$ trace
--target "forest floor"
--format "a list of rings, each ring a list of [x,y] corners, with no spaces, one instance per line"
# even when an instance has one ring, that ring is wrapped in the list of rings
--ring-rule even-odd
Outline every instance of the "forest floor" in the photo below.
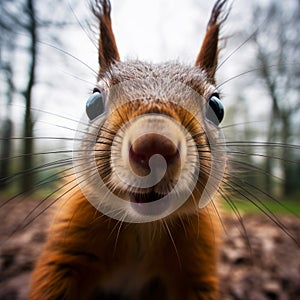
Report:
[[[225,231],[219,268],[221,287],[221,300],[300,300],[300,248],[292,238],[300,242],[300,218],[289,216],[281,216],[277,219],[284,224],[288,234],[262,214],[243,215],[243,222],[246,228],[247,238],[243,233],[241,222],[233,215],[227,213],[223,218]],[[45,240],[45,233],[48,226],[50,208],[25,229],[15,233],[7,240],[8,234],[14,230],[17,223],[21,221],[36,205],[36,201],[28,200],[17,203],[9,203],[0,209],[0,243],[0,300],[26,300],[31,272]]]

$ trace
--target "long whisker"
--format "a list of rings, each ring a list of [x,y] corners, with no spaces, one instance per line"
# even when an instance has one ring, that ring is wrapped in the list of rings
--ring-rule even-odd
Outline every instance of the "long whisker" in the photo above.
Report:
[[[245,224],[242,216],[234,202],[226,193],[225,191],[222,195],[225,200],[229,205],[237,219],[239,224],[241,228],[241,233],[246,242],[247,246],[250,251],[250,254],[252,258],[253,256],[253,252],[250,240]]]
[[[264,214],[286,234],[296,243],[299,248],[300,244],[297,240],[288,230],[276,217],[272,211],[255,195],[244,187],[245,183],[243,182],[242,181],[239,185],[236,181],[236,179],[234,183],[232,180],[227,180],[227,186],[244,197],[244,198],[252,204]]]
[[[69,52],[62,49],[52,44],[48,43],[44,41],[39,41],[41,40],[37,41],[41,44],[54,49],[58,51],[78,62],[84,66],[96,76],[98,75],[97,71],[96,71],[86,63],[82,60],[77,57]]]
[[[71,4],[69,0],[68,1],[68,5],[72,13],[72,14],[76,20],[77,23],[88,38],[89,40],[96,50],[98,50],[98,45],[96,43],[94,38],[90,36],[90,31],[89,31],[84,27],[82,23],[78,17]]]
[[[68,180],[68,182],[62,185],[57,189],[51,193],[49,194],[41,201],[39,203],[35,208],[30,211],[24,219],[11,234],[10,236],[21,230],[23,230],[27,227],[39,217],[48,209],[55,204],[55,203],[66,195],[78,186],[87,181],[98,173],[98,170],[95,170],[95,172],[86,177],[86,174],[90,172],[90,168],[89,167],[87,168],[81,172],[83,174],[77,174],[77,175],[74,179]],[[29,219],[38,208],[49,199],[54,195],[63,190],[70,185],[72,187],[68,189],[59,196],[52,201],[44,208],[33,217],[34,218]],[[80,178],[84,178],[80,181],[79,180]]]

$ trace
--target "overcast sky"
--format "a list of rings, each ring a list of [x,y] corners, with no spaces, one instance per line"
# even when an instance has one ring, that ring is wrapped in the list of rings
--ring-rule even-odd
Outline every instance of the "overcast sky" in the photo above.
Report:
[[[149,1],[131,0],[111,0],[112,4],[112,21],[117,43],[122,60],[131,59],[139,59],[157,63],[163,61],[178,60],[186,64],[193,64],[201,45],[202,40],[204,36],[206,27],[214,1],[190,0],[186,1],[178,0],[153,0]],[[86,33],[78,26],[77,31],[69,34],[67,38],[70,42],[68,49],[75,56],[89,65],[95,70],[98,70],[96,48],[87,37]],[[243,0],[236,0],[234,4],[229,18],[223,29],[223,36],[234,36],[236,32],[245,31],[245,38],[249,29],[247,25],[249,21],[249,14],[246,13],[249,1]],[[223,66],[219,76],[225,79],[235,75],[239,72],[240,59],[243,59],[242,50],[236,54]],[[94,74],[84,66],[75,61],[72,62],[78,66],[79,74],[73,74],[92,83],[94,80]],[[241,41],[233,38],[227,42],[227,47],[222,53],[223,58],[227,56],[232,50],[238,47]],[[83,15],[87,16],[90,13],[82,14],[82,9],[86,9],[87,5],[84,2],[82,7],[75,12],[79,18]],[[80,86],[86,93],[90,86],[83,81]],[[95,21],[90,14],[91,24],[95,25]],[[65,66],[63,64],[60,69],[64,70]],[[89,34],[95,39],[95,35]]]
[[[112,0],[112,21],[118,47],[122,59],[139,59],[157,63],[163,61],[178,60],[186,64],[193,64],[201,45],[214,1],[192,0],[183,1],[179,0]],[[78,7],[68,15],[68,20],[77,23],[79,19],[84,31],[79,24],[71,29],[61,31],[63,43],[60,47],[71,55],[63,54],[59,51],[46,45],[40,44],[39,84],[35,88],[34,92],[35,98],[34,107],[47,111],[51,114],[39,113],[37,117],[38,122],[35,128],[36,135],[44,135],[46,130],[52,135],[49,124],[53,124],[54,134],[58,129],[56,125],[62,123],[66,126],[74,127],[74,123],[69,125],[66,119],[53,119],[52,113],[73,117],[77,120],[85,111],[85,105],[87,98],[95,83],[95,73],[98,69],[97,60],[97,50],[95,46],[97,42],[97,23],[88,9],[88,1],[82,1]],[[223,35],[229,38],[227,42],[226,49],[222,51],[222,58],[226,57],[241,44],[241,39],[234,38],[237,33],[244,32],[244,39],[249,33],[249,1],[243,0],[236,0],[233,5],[231,13],[222,31]],[[248,68],[247,61],[249,50],[245,47],[236,52],[222,67],[218,75],[221,82],[232,77]],[[238,92],[232,88],[232,82],[225,85],[224,89],[230,102]],[[15,106],[15,120],[23,120],[19,116],[22,111],[23,99],[19,98],[19,101],[14,101],[21,106]],[[42,42],[49,42],[44,36],[40,37]],[[87,26],[86,21],[91,25],[95,32]]]

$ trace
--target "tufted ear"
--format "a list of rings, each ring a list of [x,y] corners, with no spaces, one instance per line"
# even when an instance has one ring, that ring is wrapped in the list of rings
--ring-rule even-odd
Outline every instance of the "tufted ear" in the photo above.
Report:
[[[99,76],[105,72],[110,66],[112,64],[120,60],[119,54],[116,43],[114,35],[112,28],[110,13],[111,13],[111,5],[109,0],[95,0],[95,4],[93,6],[93,12],[99,21],[100,34],[99,38],[98,55],[98,60],[100,65],[100,69]]]
[[[208,22],[206,34],[202,44],[201,49],[196,59],[195,66],[203,69],[206,73],[209,79],[213,83],[215,83],[215,74],[218,62],[218,56],[219,50],[218,46],[219,40],[219,34],[221,26],[226,19],[228,15],[228,10],[224,13],[224,7],[228,0],[218,0],[215,4],[213,8],[209,22]]]

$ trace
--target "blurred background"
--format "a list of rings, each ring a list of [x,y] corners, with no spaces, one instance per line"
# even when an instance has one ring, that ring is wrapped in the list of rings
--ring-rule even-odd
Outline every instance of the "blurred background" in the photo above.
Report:
[[[66,0],[57,1],[17,0],[1,0],[0,5],[0,157],[0,193],[6,195],[52,188],[60,164],[50,165],[46,162],[62,161],[71,155],[73,137],[79,120],[85,109],[85,102],[96,80],[97,66],[97,39],[98,25],[90,10],[90,1]],[[278,1],[274,0],[256,1],[237,0],[233,3],[230,15],[222,31],[222,48],[218,73],[218,81],[223,94],[226,114],[223,130],[235,161],[244,161],[243,166],[232,164],[233,169],[241,169],[246,181],[277,197],[295,202],[300,201],[300,155],[297,147],[283,145],[290,144],[299,145],[300,83],[300,5],[298,0]],[[168,60],[178,60],[186,64],[193,64],[199,50],[211,9],[214,1],[191,0],[183,2],[179,0],[157,0],[149,1],[127,0],[120,1],[112,0],[112,20],[121,59],[140,59],[156,63]],[[236,145],[235,142],[245,141],[245,145]]]
[[[222,300],[299,299],[300,291],[300,150],[300,0],[234,0],[229,17],[222,30],[221,50],[217,77],[225,108],[225,119],[220,126],[225,135],[231,175],[227,185],[231,193],[221,201],[227,214],[222,214],[220,221],[224,229],[224,237],[219,268]],[[90,9],[90,0],[0,0],[0,247],[0,299],[26,299],[31,270],[44,242],[50,208],[57,198],[55,193],[64,183],[65,172],[72,169],[72,155],[74,139],[78,124],[85,111],[85,104],[95,84],[98,69],[97,56],[98,24]],[[176,60],[192,66],[198,53],[214,1],[182,0],[112,0],[112,21],[121,59],[139,59],[157,63],[168,60]]]

